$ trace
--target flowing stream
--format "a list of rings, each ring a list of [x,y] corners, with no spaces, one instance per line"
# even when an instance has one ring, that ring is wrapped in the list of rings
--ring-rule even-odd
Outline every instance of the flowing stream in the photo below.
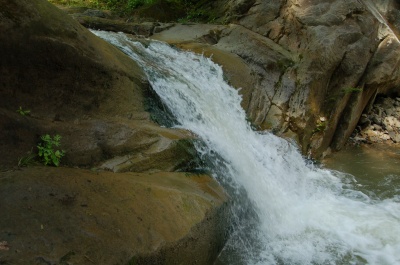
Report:
[[[144,45],[131,39],[124,34],[94,31],[97,35],[118,47],[143,67],[153,88],[178,121],[177,127],[185,128],[195,133],[203,141],[197,147],[199,153],[209,165],[215,178],[225,186],[233,199],[231,236],[217,264],[372,264],[389,265],[400,264],[400,198],[398,187],[387,187],[393,190],[393,196],[388,198],[366,195],[351,175],[316,167],[303,158],[294,144],[266,132],[254,132],[246,119],[246,115],[240,105],[241,97],[237,91],[225,82],[222,69],[207,58],[192,53],[180,51],[160,42],[149,42]]]

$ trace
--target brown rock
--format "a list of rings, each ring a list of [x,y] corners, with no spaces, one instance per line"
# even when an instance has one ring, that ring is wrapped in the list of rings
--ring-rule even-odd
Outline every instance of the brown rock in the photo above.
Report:
[[[83,14],[76,14],[72,15],[79,23],[88,28],[99,30],[118,32],[124,32],[130,34],[148,37],[152,35],[157,25],[160,31],[160,24],[151,22],[139,23],[132,23],[111,19],[86,15],[85,13]]]
[[[117,156],[137,156],[141,154],[144,158],[133,163],[127,170],[174,170],[188,158],[187,152],[179,143],[180,139],[189,138],[188,134],[159,127],[150,121],[149,114],[145,112],[144,98],[149,94],[145,76],[137,64],[114,47],[95,36],[65,13],[44,0],[29,0],[3,1],[0,16],[0,49],[2,53],[0,60],[0,127],[2,131],[0,135],[0,152],[9,154],[0,158],[0,167],[5,168],[17,165],[18,160],[32,149],[35,154],[41,134],[62,135],[61,147],[67,151],[62,163],[73,166],[82,166],[91,167]],[[24,116],[16,112],[20,108],[31,112]]]
[[[223,245],[224,239],[225,210],[224,203],[227,197],[215,181],[208,176],[194,175],[189,176],[184,173],[162,173],[152,174],[99,172],[65,168],[33,167],[21,170],[0,173],[0,242],[7,242],[8,251],[0,250],[0,262],[4,264],[39,264],[43,263],[58,264],[129,264],[212,264]]]
[[[143,73],[136,63],[114,47],[98,38],[65,13],[43,0],[0,0],[0,131],[0,151],[3,155],[0,159],[0,264],[179,264],[211,264],[224,244],[224,204],[226,196],[216,182],[205,176],[190,176],[185,173],[159,173],[182,168],[193,155],[190,142],[191,135],[184,131],[162,128],[151,121],[144,102],[145,97],[149,95],[149,86]],[[100,167],[116,171],[158,171],[152,174],[114,173],[67,168],[31,167],[14,170],[20,158],[28,151],[36,152],[35,147],[43,134],[62,135],[60,148],[67,151],[60,164],[72,166]],[[112,162],[122,157],[122,164]]]
[[[270,129],[279,134],[289,130],[297,134],[303,153],[307,153],[310,147],[314,156],[318,157],[329,146],[334,150],[340,149],[354,130],[363,112],[371,106],[377,94],[398,94],[400,85],[399,59],[400,45],[395,34],[383,18],[387,13],[384,5],[376,5],[371,1],[340,0],[303,1],[222,1],[229,7],[227,12],[231,12],[231,22],[235,23],[219,29],[220,33],[217,43],[211,42],[213,50],[219,49],[239,56],[252,76],[240,91],[243,95],[243,106],[252,122],[264,129]],[[180,25],[162,33],[162,39],[176,43],[178,38],[176,32],[184,27]],[[207,34],[196,25],[187,27],[196,38],[181,40],[187,42],[196,42]],[[312,137],[317,128],[319,117],[327,117],[326,126],[318,137]],[[393,8],[392,1],[387,1],[388,9]],[[228,65],[225,72],[230,72]]]

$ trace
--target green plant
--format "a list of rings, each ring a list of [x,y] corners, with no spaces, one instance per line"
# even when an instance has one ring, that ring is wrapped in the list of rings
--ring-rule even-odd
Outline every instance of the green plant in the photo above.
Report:
[[[317,133],[325,130],[327,123],[326,125],[326,121],[321,121],[317,123],[316,127],[313,131],[313,133]]]
[[[30,112],[30,110],[23,110],[21,106],[20,105],[19,109],[16,110],[16,112],[17,112],[23,116],[25,116],[29,114]]]
[[[343,93],[346,94],[352,93],[355,92],[362,92],[363,90],[363,88],[355,87],[349,87],[342,89]]]
[[[65,151],[61,150],[53,150],[53,145],[58,147],[60,144],[61,136],[56,134],[53,138],[49,135],[48,134],[41,136],[41,138],[42,142],[37,145],[39,158],[40,156],[44,165],[52,164],[55,166],[59,166],[60,160],[65,154]]]
[[[22,157],[18,160],[18,167],[26,167],[34,164],[35,162],[34,160],[36,156],[37,155],[33,153],[31,149],[30,151],[26,153],[28,154]]]
[[[128,0],[128,3],[127,4],[128,8],[133,9],[146,4],[151,4],[156,1],[154,0]]]

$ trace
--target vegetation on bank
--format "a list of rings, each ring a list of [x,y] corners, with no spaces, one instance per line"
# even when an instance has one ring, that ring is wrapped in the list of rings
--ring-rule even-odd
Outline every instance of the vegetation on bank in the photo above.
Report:
[[[123,17],[129,17],[132,15],[149,18],[154,18],[163,22],[168,22],[174,20],[184,22],[188,21],[199,22],[214,22],[218,17],[217,11],[213,10],[212,3],[214,1],[204,0],[199,1],[193,0],[47,0],[54,4],[71,7],[83,7],[102,10],[109,10],[114,12]]]
[[[151,5],[160,0],[48,0],[50,3],[57,4],[67,6],[75,6],[93,8],[99,9],[116,11],[123,14],[128,14],[133,11],[133,9],[146,5]],[[170,2],[174,4],[178,3],[183,5],[190,4],[191,1],[187,0],[165,0],[166,2]]]

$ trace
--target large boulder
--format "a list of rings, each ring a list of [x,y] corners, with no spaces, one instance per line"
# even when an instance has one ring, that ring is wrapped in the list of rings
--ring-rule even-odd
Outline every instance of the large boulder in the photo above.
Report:
[[[237,23],[275,43],[288,54],[285,58],[292,59],[292,64],[285,64],[279,79],[271,75],[267,67],[262,67],[261,72],[263,77],[260,83],[276,78],[275,86],[257,85],[253,93],[265,95],[266,100],[257,102],[255,109],[268,109],[263,115],[276,131],[292,130],[298,134],[303,151],[318,156],[329,147],[340,149],[353,131],[361,115],[370,101],[379,93],[399,93],[400,73],[398,69],[400,46],[396,36],[381,17],[381,13],[372,1],[357,1],[326,0],[322,1],[279,1],[272,2],[257,1]],[[246,61],[257,60],[265,63],[272,59],[260,55],[258,51],[245,51]],[[263,49],[274,50],[276,54],[284,54],[272,45]],[[280,61],[275,60],[278,65]]]
[[[67,153],[62,162],[67,165],[92,167],[100,165],[116,156],[133,156],[140,153],[147,157],[154,153],[158,159],[143,159],[130,167],[164,170],[176,169],[177,165],[190,157],[185,149],[191,146],[177,144],[183,139],[191,138],[188,134],[181,131],[165,129],[154,124],[150,119],[144,99],[151,94],[145,75],[135,62],[111,45],[101,40],[59,9],[43,0],[28,1],[24,0],[1,0],[0,21],[0,74],[1,78],[0,87],[0,152],[8,154],[0,159],[0,165],[7,168],[16,165],[21,157],[36,147],[41,135],[48,134],[53,135],[58,134],[62,136],[61,147]],[[29,112],[26,116],[15,112],[19,109]],[[156,160],[165,158],[162,166],[158,166]]]
[[[212,264],[224,244],[227,208],[225,206],[226,194],[212,178],[206,176],[181,173],[119,173],[88,171],[77,169],[32,167],[23,170],[0,173],[0,264],[205,264]]]
[[[111,45],[98,38],[72,18],[45,0],[0,0],[0,153],[0,264],[211,264],[224,244],[225,196],[218,184],[209,177],[167,171],[187,169],[195,154],[192,144],[192,135],[186,131],[164,128],[152,121],[149,111],[157,109],[157,101],[150,97],[153,93],[144,74],[135,62]],[[66,151],[59,167],[22,167],[32,163],[31,158],[41,137],[47,134],[61,136],[61,146],[57,147]],[[109,173],[128,171],[141,173]]]

